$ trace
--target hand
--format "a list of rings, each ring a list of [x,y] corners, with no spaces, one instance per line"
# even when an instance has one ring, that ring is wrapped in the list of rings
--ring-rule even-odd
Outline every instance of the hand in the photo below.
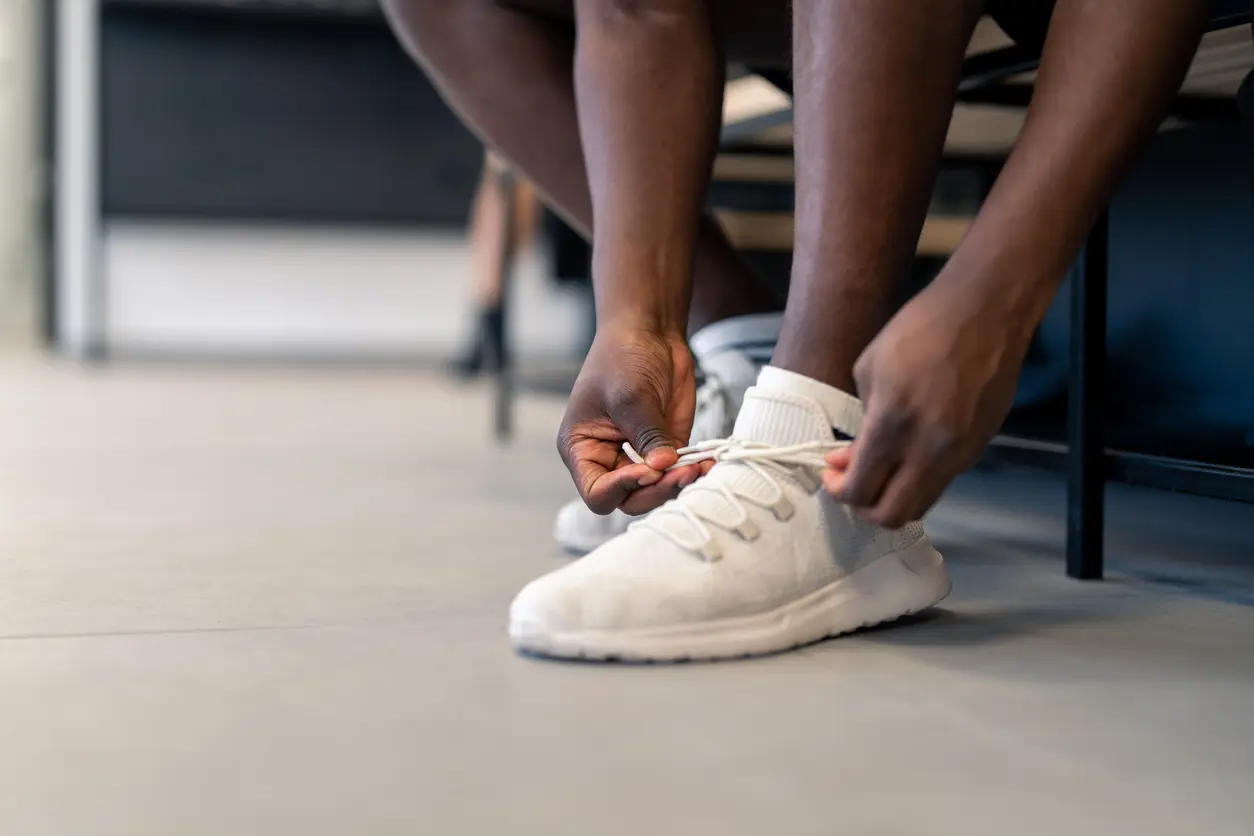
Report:
[[[902,309],[865,350],[854,367],[854,378],[867,410],[858,436],[849,447],[829,454],[823,484],[834,497],[859,509],[863,519],[889,527],[898,527],[923,516],[955,476],[969,468],[1001,425],[1011,406],[1032,329],[980,306],[979,301],[933,284]]]
[[[558,449],[573,478],[580,494],[591,510],[604,514],[619,508],[633,515],[652,510],[699,477],[709,463],[662,472],[678,460],[677,448],[683,446],[692,428],[695,406],[694,362],[682,334],[664,336],[645,329],[609,328],[597,334],[571,394],[557,440]],[[626,440],[645,458],[645,464],[633,464],[621,448]]]

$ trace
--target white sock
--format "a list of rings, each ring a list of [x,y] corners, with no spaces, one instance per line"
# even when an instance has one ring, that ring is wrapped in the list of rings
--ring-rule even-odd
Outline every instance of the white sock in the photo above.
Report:
[[[864,410],[862,402],[856,397],[837,388],[805,376],[769,365],[760,370],[756,387],[766,391],[797,395],[816,402],[823,408],[834,430],[852,439],[858,434]]]

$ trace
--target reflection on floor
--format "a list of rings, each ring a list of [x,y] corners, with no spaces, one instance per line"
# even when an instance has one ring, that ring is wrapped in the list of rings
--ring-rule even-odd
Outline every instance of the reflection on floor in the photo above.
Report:
[[[517,587],[563,561],[548,538],[552,512],[570,493],[551,446],[561,402],[533,399],[523,403],[518,444],[503,451],[489,443],[487,393],[410,373],[128,368],[93,371],[12,357],[0,363],[0,833],[11,834],[485,834],[998,834],[1250,834],[1254,800],[1254,513],[1246,506],[1116,488],[1109,528],[1113,579],[1096,585],[1068,581],[1061,572],[1062,496],[1058,481],[1020,472],[973,474],[957,486],[929,522],[933,537],[952,562],[957,591],[942,608],[908,623],[753,662],[661,668],[550,664],[513,656],[503,634],[505,607]]]

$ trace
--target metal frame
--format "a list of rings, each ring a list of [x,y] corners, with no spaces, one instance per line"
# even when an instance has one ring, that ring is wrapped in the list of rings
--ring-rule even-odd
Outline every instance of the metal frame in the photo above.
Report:
[[[1104,387],[1109,267],[1109,215],[1107,210],[1095,224],[1072,275],[1071,306],[1070,367],[1067,429],[1067,517],[1066,568],[1069,577],[1085,580],[1102,579],[1104,571],[1105,486],[1108,478],[1139,479],[1144,483],[1157,482],[1159,486],[1238,498],[1254,498],[1254,471],[1158,457],[1113,452],[1105,449],[1105,408]],[[1254,22],[1254,6],[1231,1],[1215,3],[1210,31]],[[1254,71],[1242,86],[1246,98],[1254,94]],[[1246,131],[1254,131],[1247,112]],[[1220,493],[1223,485],[1237,489]]]
[[[1079,579],[1101,579],[1103,572],[1104,503],[1106,474],[1104,453],[1106,341],[1109,245],[1109,213],[1103,212],[1090,234],[1072,275],[1071,308],[1070,366],[1067,421],[1068,459],[1066,563],[1068,576]]]

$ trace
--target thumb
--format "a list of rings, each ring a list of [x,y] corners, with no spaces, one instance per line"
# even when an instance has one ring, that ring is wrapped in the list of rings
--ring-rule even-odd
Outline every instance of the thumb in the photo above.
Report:
[[[663,407],[655,398],[643,393],[637,393],[617,411],[614,419],[619,429],[645,461],[648,466],[656,470],[663,470],[678,462],[678,449],[681,445],[675,441],[668,430]]]

